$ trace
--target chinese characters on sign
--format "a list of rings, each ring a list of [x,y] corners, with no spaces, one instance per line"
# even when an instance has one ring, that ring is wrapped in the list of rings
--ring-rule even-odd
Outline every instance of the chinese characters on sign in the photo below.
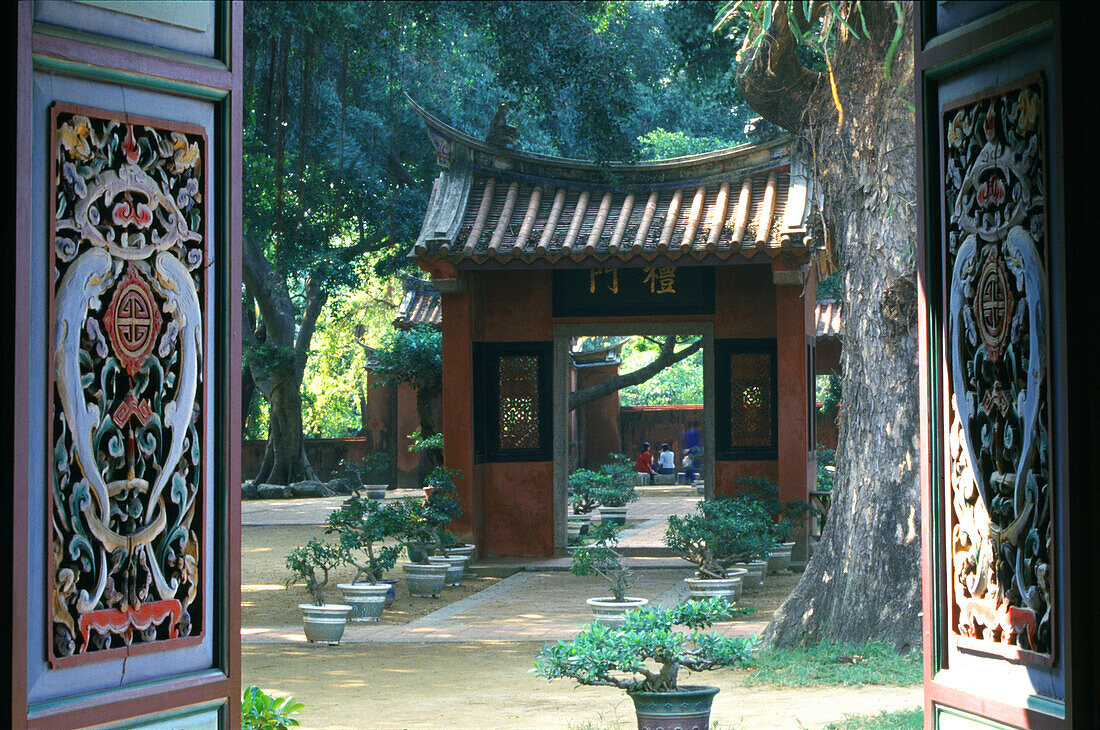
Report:
[[[664,267],[646,267],[644,282],[648,284],[651,293],[659,294],[676,293],[674,287],[675,283],[676,267],[672,266]]]
[[[643,268],[644,276],[642,280],[642,286],[648,285],[648,291],[652,294],[676,294],[676,266],[670,266],[658,267],[652,266]],[[589,271],[589,294],[595,294],[606,286],[606,292],[612,294],[619,294],[620,289],[619,280],[619,270],[614,268],[596,268]]]
[[[618,315],[693,315],[711,314],[714,310],[714,271],[711,267],[693,266],[652,265],[643,267],[599,267],[584,269],[560,270],[554,271],[554,316],[576,317]]]

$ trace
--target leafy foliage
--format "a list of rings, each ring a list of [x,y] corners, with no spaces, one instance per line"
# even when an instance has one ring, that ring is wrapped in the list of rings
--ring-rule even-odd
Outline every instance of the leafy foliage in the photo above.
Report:
[[[324,605],[324,591],[330,580],[330,571],[346,563],[349,557],[344,545],[327,543],[313,537],[306,545],[295,548],[286,557],[285,565],[291,574],[286,583],[287,588],[298,582],[304,583],[307,591],[313,598],[316,606]]]
[[[684,667],[694,672],[741,665],[748,659],[756,644],[756,638],[727,637],[703,630],[732,613],[744,613],[720,597],[696,602],[688,602],[673,608],[650,608],[626,612],[624,621],[618,628],[610,628],[595,622],[586,626],[575,639],[543,647],[537,657],[536,674],[549,679],[571,678],[583,685],[612,686],[631,692],[671,692],[676,690],[679,670]],[[675,630],[676,626],[685,626],[690,632]]]
[[[817,470],[816,487],[818,491],[831,491],[834,485],[835,471],[835,461],[836,453],[835,449],[829,449],[819,444],[817,448]]]
[[[683,516],[669,515],[665,538],[666,545],[689,561],[697,565],[696,576],[700,578],[728,578],[727,566],[741,560],[754,560],[763,558],[774,548],[776,541],[772,532],[773,523],[767,511],[759,501],[739,494],[735,497],[699,501],[695,513]]]
[[[787,542],[799,524],[803,522],[812,509],[809,503],[801,499],[794,499],[785,503],[780,500],[778,485],[766,477],[742,477],[739,481],[740,486],[747,489],[748,496],[761,504],[765,510],[774,520],[771,530],[772,535],[778,543]]]
[[[354,496],[328,515],[326,533],[338,533],[339,543],[346,556],[346,560],[356,566],[357,572],[352,582],[358,582],[362,576],[371,584],[377,584],[388,570],[392,569],[401,553],[401,546],[379,545],[383,540],[396,534],[401,527],[400,516],[393,506],[377,501]],[[364,556],[356,560],[356,553]]]
[[[701,350],[688,357],[663,369],[647,381],[621,390],[621,403],[626,406],[643,405],[703,404],[703,352]],[[640,368],[657,358],[660,348],[659,344],[648,338],[634,337],[623,349],[622,372],[630,372]],[[696,337],[683,338],[686,344],[695,341]]]
[[[407,330],[393,329],[385,337],[381,345],[375,352],[374,368],[380,375],[379,384],[409,384],[419,393],[435,395],[440,392],[442,387],[441,332],[429,326],[421,326]]]
[[[301,724],[290,716],[298,713],[306,706],[290,697],[273,697],[265,693],[257,686],[251,685],[243,691],[241,707],[242,730],[288,730]]]
[[[598,575],[609,582],[614,600],[620,603],[625,600],[626,592],[632,583],[632,571],[622,563],[622,555],[615,550],[618,540],[618,534],[621,528],[612,524],[600,522],[590,527],[590,537],[594,542],[590,545],[579,547],[573,551],[570,568],[572,574],[583,577]]]
[[[823,414],[835,413],[842,397],[841,382],[840,376],[835,373],[828,373],[816,376],[815,387],[815,393],[816,401],[820,404],[818,410]]]

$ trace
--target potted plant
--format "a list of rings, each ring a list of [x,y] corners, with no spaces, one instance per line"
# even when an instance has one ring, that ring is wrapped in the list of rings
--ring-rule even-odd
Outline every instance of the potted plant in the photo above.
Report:
[[[345,604],[325,604],[324,599],[324,590],[328,585],[331,571],[346,562],[347,556],[343,547],[312,538],[306,545],[294,549],[286,558],[286,567],[292,573],[286,583],[287,588],[301,581],[314,600],[314,604],[298,604],[303,613],[304,632],[308,641],[337,645],[343,634],[348,615],[353,607]]]
[[[579,576],[599,575],[609,583],[612,596],[587,599],[586,603],[590,606],[595,619],[607,625],[616,625],[621,622],[625,611],[647,605],[649,599],[625,596],[632,582],[633,575],[629,568],[623,564],[621,554],[615,550],[619,528],[612,524],[602,522],[592,527],[591,536],[594,541],[591,545],[578,547],[573,550],[570,569],[573,574]]]
[[[712,700],[719,690],[715,686],[679,685],[680,669],[696,672],[740,665],[749,657],[756,644],[756,638],[726,637],[704,630],[730,612],[746,611],[731,608],[725,600],[716,598],[698,602],[690,602],[671,608],[652,608],[628,612],[622,624],[617,627],[609,627],[598,622],[586,626],[576,638],[543,647],[537,657],[536,674],[549,679],[572,678],[582,685],[615,687],[626,691],[634,702],[639,728],[708,728]],[[690,629],[690,633],[676,630],[677,625]]]
[[[388,472],[390,464],[389,454],[379,451],[368,455],[357,461],[341,460],[338,465],[346,472],[350,472],[358,486],[353,490],[356,494],[363,493],[370,499],[383,499],[388,488],[388,484],[366,484],[374,475]]]
[[[627,457],[621,454],[611,454],[612,462],[599,467],[599,474],[608,477],[593,489],[592,497],[599,502],[601,522],[609,522],[619,525],[625,524],[627,504],[636,500],[635,483],[635,474],[633,466]]]
[[[771,532],[776,544],[775,548],[769,553],[767,571],[771,573],[784,573],[789,572],[792,550],[796,542],[790,540],[795,530],[805,519],[810,510],[810,506],[805,500],[797,499],[783,503],[779,496],[778,486],[766,477],[742,477],[738,483],[747,489],[747,494],[760,503],[772,519]]]
[[[567,519],[569,536],[588,535],[591,518],[591,514],[600,504],[594,495],[595,491],[610,484],[610,477],[588,469],[578,469],[569,475],[568,482],[569,504],[572,510]]]
[[[409,594],[413,596],[438,598],[444,586],[448,565],[428,562],[430,551],[438,544],[438,528],[441,518],[428,503],[427,499],[407,497],[393,504],[397,521],[396,534],[407,552],[410,562],[401,564]]]
[[[741,496],[697,502],[695,513],[683,516],[669,516],[665,537],[666,545],[685,559],[697,565],[694,577],[686,579],[692,599],[720,596],[735,600],[740,596],[743,577],[748,569],[731,567],[737,560],[752,560],[766,555],[775,543],[770,531],[770,518],[758,501]]]
[[[356,567],[356,574],[351,583],[337,584],[343,592],[344,602],[352,606],[351,620],[371,622],[380,620],[391,584],[383,581],[386,572],[393,569],[401,552],[400,545],[381,545],[382,541],[395,534],[399,526],[397,511],[391,506],[355,495],[328,516],[326,533],[337,533],[348,562]]]

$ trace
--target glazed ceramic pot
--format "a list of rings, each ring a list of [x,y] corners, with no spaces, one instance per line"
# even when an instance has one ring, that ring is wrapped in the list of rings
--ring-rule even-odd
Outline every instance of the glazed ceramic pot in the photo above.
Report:
[[[740,598],[743,586],[742,581],[748,571],[744,568],[727,568],[728,577],[721,579],[705,579],[690,577],[684,579],[688,587],[690,599],[700,600],[718,597],[724,598],[731,602],[735,602]]]
[[[685,685],[679,687],[677,692],[639,692],[629,694],[634,702],[638,724],[638,730],[667,730],[680,727],[684,730],[709,730],[709,721],[713,698],[719,691],[718,687]]]
[[[746,574],[742,579],[742,583],[745,588],[756,589],[762,587],[767,565],[767,561],[761,560],[736,563],[735,567],[747,570]]]
[[[377,485],[371,484],[373,485],[364,485],[362,490],[368,498],[375,500],[381,500],[385,498],[388,485],[383,484]]]
[[[467,560],[467,556],[457,555],[451,555],[449,556],[431,556],[428,558],[429,564],[442,564],[446,566],[445,586],[456,586],[460,585],[464,574],[464,567]]]
[[[385,595],[385,608],[389,608],[394,602],[396,598],[396,584],[399,582],[398,579],[381,579],[381,582],[387,584],[389,588]]]
[[[402,567],[410,596],[438,598],[443,590],[448,568],[447,563],[403,563]]]
[[[338,584],[337,587],[342,591],[345,604],[352,606],[352,611],[348,619],[354,622],[374,622],[379,621],[386,603],[386,596],[391,587],[388,583],[381,582],[377,584],[363,583]]]
[[[591,607],[594,620],[598,620],[601,624],[614,627],[623,623],[625,611],[641,608],[649,603],[648,598],[626,597],[623,602],[618,602],[612,597],[588,598],[586,603]]]
[[[625,524],[627,508],[626,506],[616,507],[600,506],[600,516],[601,522],[606,523],[620,525]]]
[[[353,610],[352,606],[344,604],[327,604],[323,605],[305,604],[298,604],[303,613],[303,626],[306,639],[311,642],[334,645],[338,644],[344,632],[349,613]]]
[[[781,543],[769,554],[767,564],[767,573],[788,573],[790,569],[791,555],[795,542],[788,542],[786,543]]]

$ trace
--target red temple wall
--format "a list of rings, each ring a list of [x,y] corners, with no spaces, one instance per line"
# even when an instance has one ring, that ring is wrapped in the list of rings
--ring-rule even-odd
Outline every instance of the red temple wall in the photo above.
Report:
[[[480,548],[483,555],[539,557],[553,555],[553,462],[498,462],[479,465],[479,486],[482,492],[485,518],[481,531]]]
[[[609,461],[608,454],[624,452],[624,442],[620,437],[620,393],[616,392],[588,404],[576,410],[576,423],[572,425],[571,440],[581,440],[579,466],[594,468]],[[591,366],[575,369],[577,381],[574,391],[590,387],[618,374],[619,364]]]

